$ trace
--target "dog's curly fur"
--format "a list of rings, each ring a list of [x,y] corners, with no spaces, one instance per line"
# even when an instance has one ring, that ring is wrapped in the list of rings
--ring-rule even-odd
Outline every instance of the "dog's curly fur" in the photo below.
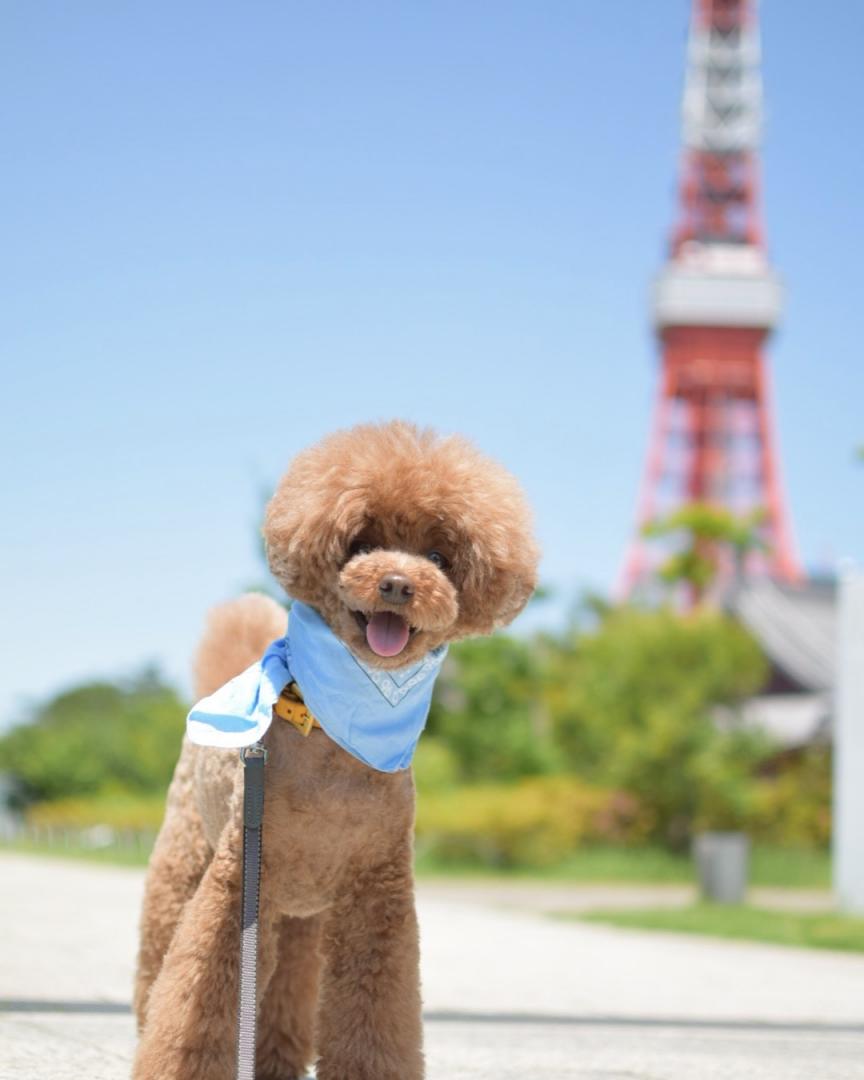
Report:
[[[269,731],[260,924],[258,1077],[262,1080],[298,1080],[317,1055],[318,1080],[419,1080],[423,1074],[417,938],[412,879],[413,783],[410,772],[376,773],[317,731],[305,739],[290,725],[276,722]],[[534,589],[538,556],[525,500],[513,476],[463,440],[398,423],[359,426],[333,435],[297,456],[267,507],[264,534],[270,567],[289,595],[316,608],[333,630],[363,661],[385,668],[404,667],[440,644],[507,624],[524,606]],[[186,741],[169,792],[166,815],[148,871],[135,995],[140,1039],[133,1080],[230,1080],[234,1061],[238,961],[242,775],[236,753],[196,747]],[[259,595],[248,595],[213,610],[196,659],[196,691],[206,696],[258,659],[269,642],[285,633],[285,610]],[[382,657],[369,648],[364,627],[369,615],[388,610],[403,616],[412,631],[399,656]],[[396,607],[378,588],[388,573],[411,581],[411,596]]]

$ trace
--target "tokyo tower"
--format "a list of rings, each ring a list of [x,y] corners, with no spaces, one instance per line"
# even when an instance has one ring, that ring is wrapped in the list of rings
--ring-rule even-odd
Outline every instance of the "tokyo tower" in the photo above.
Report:
[[[800,576],[785,509],[772,424],[770,388],[764,346],[780,315],[781,286],[767,259],[760,211],[758,147],[760,139],[762,98],[759,30],[755,0],[693,0],[683,103],[683,145],[677,217],[666,264],[654,282],[653,317],[661,355],[659,382],[648,453],[637,512],[639,529],[625,561],[623,592],[631,593],[649,581],[663,552],[642,537],[644,523],[691,503],[711,504],[740,515],[761,510],[763,550],[749,553],[743,568],[746,576],[767,576],[781,582],[795,582]]]

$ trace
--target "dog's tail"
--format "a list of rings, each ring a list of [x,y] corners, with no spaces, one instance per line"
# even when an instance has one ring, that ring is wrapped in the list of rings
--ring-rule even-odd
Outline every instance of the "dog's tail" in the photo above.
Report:
[[[286,634],[286,610],[271,598],[259,593],[250,593],[213,608],[208,614],[205,630],[194,659],[193,668],[196,695],[199,699],[210,694],[258,660],[271,642]]]

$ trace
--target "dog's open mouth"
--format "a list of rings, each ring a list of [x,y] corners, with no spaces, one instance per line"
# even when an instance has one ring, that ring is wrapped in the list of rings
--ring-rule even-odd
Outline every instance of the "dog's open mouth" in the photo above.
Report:
[[[416,632],[416,628],[410,626],[403,617],[391,611],[382,611],[367,613],[354,610],[353,615],[364,633],[369,647],[376,655],[383,657],[393,657],[402,652],[411,636]]]

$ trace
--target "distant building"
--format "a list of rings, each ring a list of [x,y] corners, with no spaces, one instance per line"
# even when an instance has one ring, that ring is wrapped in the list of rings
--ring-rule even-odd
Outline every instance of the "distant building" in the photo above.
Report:
[[[832,735],[832,698],[835,675],[836,586],[833,581],[811,581],[791,586],[764,578],[744,582],[732,593],[728,605],[730,611],[750,632],[761,646],[771,665],[770,677],[765,689],[745,705],[743,712],[745,721],[764,730],[789,751],[822,742],[830,742]]]

